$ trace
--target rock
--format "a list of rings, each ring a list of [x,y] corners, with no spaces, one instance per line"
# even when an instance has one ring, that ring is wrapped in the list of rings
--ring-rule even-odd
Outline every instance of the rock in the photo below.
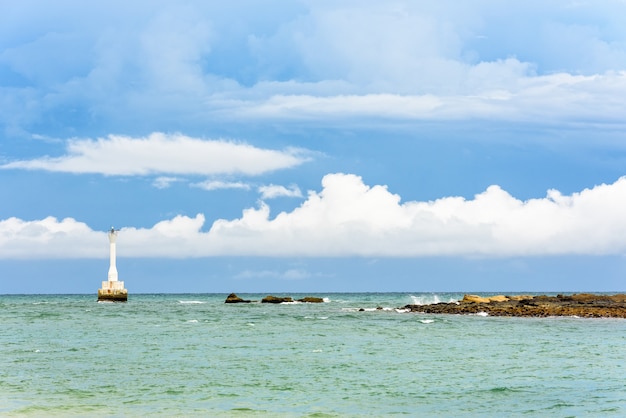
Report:
[[[604,297],[599,297],[596,295],[586,293],[582,293],[580,294],[575,294],[570,296],[570,299],[577,302],[582,303],[592,303],[600,299],[605,300],[609,299]]]
[[[263,303],[274,303],[276,304],[288,302],[294,302],[293,297],[279,297],[268,295],[260,301]],[[225,303],[246,303],[255,302],[257,301],[245,300],[239,297],[235,293],[231,293],[226,297]],[[324,302],[323,298],[313,297],[308,296],[298,300],[299,302],[312,303],[322,303]]]
[[[506,296],[502,295],[498,295],[496,296],[488,297],[489,302],[505,302],[509,300],[510,299]]]
[[[465,295],[461,303],[480,303],[501,302],[505,302],[509,300],[509,296],[499,295],[487,297],[483,297],[476,295]]]
[[[239,297],[234,293],[232,293],[228,295],[225,301],[225,303],[249,303],[252,301],[248,300],[245,300]]]
[[[617,295],[608,296],[613,302],[620,303],[626,303],[626,294],[615,294]]]
[[[324,302],[323,298],[307,296],[301,299],[298,299],[299,302],[310,303],[322,303]]]
[[[434,314],[475,314],[479,312],[485,312],[490,316],[531,316],[535,317],[558,316],[601,317],[607,317],[626,318],[626,295],[622,294],[612,295],[576,294],[568,296],[564,295],[552,296],[547,295],[515,297],[497,296],[488,298],[484,298],[474,295],[465,295],[461,303],[441,303],[429,305],[406,305],[404,309],[415,312]]]
[[[488,303],[489,299],[481,297],[477,295],[473,295],[465,294],[461,302],[464,303]]]
[[[529,299],[531,299],[534,297],[531,295],[515,295],[513,296],[506,296],[510,299],[509,300],[517,301]]]
[[[267,296],[260,301],[263,303],[271,303],[276,304],[288,302],[294,302],[293,298],[289,297],[277,297],[275,296],[269,295]]]

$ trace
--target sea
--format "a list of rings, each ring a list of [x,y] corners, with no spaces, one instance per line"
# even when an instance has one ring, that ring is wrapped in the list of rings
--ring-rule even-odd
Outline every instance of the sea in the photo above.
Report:
[[[127,303],[97,303],[95,295],[0,295],[0,416],[5,417],[507,417],[626,417],[626,320],[567,317],[533,318],[417,314],[398,309],[406,305],[458,301],[463,293],[399,293],[272,294],[297,298],[307,296],[324,297],[324,303],[250,304],[224,304],[226,294],[130,294]],[[267,294],[238,294],[245,299],[261,300]]]

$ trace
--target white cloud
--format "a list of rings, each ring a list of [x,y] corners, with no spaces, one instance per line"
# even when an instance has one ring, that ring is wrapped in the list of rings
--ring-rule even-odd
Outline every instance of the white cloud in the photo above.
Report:
[[[78,173],[97,173],[109,175],[189,174],[194,175],[233,174],[258,175],[275,170],[295,167],[306,161],[302,150],[292,149],[281,151],[258,148],[247,144],[221,140],[203,140],[178,134],[168,135],[161,133],[154,133],[144,138],[135,138],[113,135],[95,140],[72,140],[68,143],[67,154],[61,157],[47,157],[37,159],[11,162],[0,166],[4,169],[23,169]]]
[[[265,200],[280,197],[294,197],[298,198],[303,196],[300,190],[297,185],[292,185],[288,188],[284,186],[271,184],[273,185],[259,186],[258,190],[261,195],[261,199]]]
[[[302,118],[335,122],[347,117],[405,118],[409,120],[487,118],[543,123],[545,110],[555,121],[584,120],[591,124],[619,122],[624,109],[626,57],[626,26],[623,22],[626,4],[613,0],[582,2],[562,0],[513,4],[485,0],[462,3],[450,0],[435,2],[396,1],[392,3],[366,0],[357,2],[279,2],[240,6],[191,1],[179,6],[164,2],[92,5],[89,13],[69,4],[46,7],[28,0],[10,6],[0,18],[0,69],[10,76],[0,90],[0,125],[14,134],[37,130],[40,121],[53,120],[76,130],[77,120],[89,121],[89,127],[115,126],[117,131],[159,123],[159,130],[172,126],[205,127],[224,120],[246,121],[249,117]],[[550,74],[560,74],[560,78],[586,76],[568,89]]]
[[[0,258],[10,259],[39,258],[94,258],[106,256],[108,250],[106,233],[91,230],[85,223],[79,222],[71,218],[66,218],[60,221],[52,216],[41,220],[26,221],[13,217],[0,221],[0,243],[1,253]]]
[[[153,182],[153,186],[159,189],[163,189],[168,188],[170,187],[172,183],[182,181],[180,178],[174,177],[162,177],[164,176],[156,178]]]
[[[181,5],[177,7],[166,7],[158,11],[142,30],[139,36],[139,49],[147,81],[152,85],[165,92],[186,92],[193,95],[206,90],[206,84],[202,70],[202,59],[210,54],[212,33],[210,21],[197,14],[196,10],[186,5]]]
[[[231,116],[260,119],[317,120],[335,121],[348,120],[390,120],[421,121],[425,120],[452,121],[476,119],[568,125],[588,124],[597,127],[604,125],[612,128],[617,125],[624,125],[623,110],[626,106],[626,71],[589,76],[575,76],[565,73],[533,77],[517,77],[499,73],[494,68],[505,66],[524,66],[519,61],[513,59],[500,63],[482,63],[468,70],[468,84],[476,87],[472,94],[436,95],[432,94],[418,95],[408,95],[381,93],[321,96],[296,94],[288,95],[279,94],[257,101],[241,101],[236,109],[229,110]]]
[[[429,92],[455,88],[460,65],[460,53],[463,43],[459,32],[465,24],[461,19],[450,21],[444,9],[434,10],[409,2],[393,3],[370,3],[365,7],[358,3],[313,4],[309,14],[298,22],[292,31],[297,34],[296,44],[308,69],[319,79],[343,79],[360,86],[376,86],[390,92],[398,92],[400,85],[403,92]],[[451,7],[469,8],[458,3]]]
[[[226,255],[340,257],[350,256],[413,257],[448,255],[493,257],[574,254],[626,254],[626,177],[569,195],[551,189],[545,197],[521,201],[494,185],[470,200],[459,197],[447,197],[427,202],[411,201],[402,203],[400,196],[389,192],[384,185],[368,186],[355,174],[331,174],[324,177],[321,192],[311,191],[301,206],[290,212],[282,212],[272,219],[269,207],[262,202],[258,208],[247,208],[239,219],[214,221],[207,233],[203,214],[193,217],[181,216],[160,222],[150,228],[122,227],[118,240],[118,254],[122,257],[167,257],[182,258]],[[93,231],[84,224],[71,219],[57,221],[55,217],[33,222],[10,218],[0,222],[0,258],[69,258],[102,256],[107,253],[106,233]]]
[[[224,189],[236,189],[249,190],[251,185],[241,182],[228,182],[216,180],[207,180],[207,181],[196,183],[191,184],[192,187],[197,187],[209,191]]]

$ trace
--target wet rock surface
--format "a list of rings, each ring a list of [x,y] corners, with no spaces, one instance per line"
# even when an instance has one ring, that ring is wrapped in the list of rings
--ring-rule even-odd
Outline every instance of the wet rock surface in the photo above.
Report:
[[[491,316],[543,317],[554,316],[603,317],[626,318],[626,294],[606,295],[600,295],[583,293],[581,294],[549,296],[544,295],[538,296],[525,295],[521,296],[510,296],[500,295],[489,297],[483,297],[475,295],[465,295],[461,302],[441,303],[426,305],[407,305],[403,308],[412,312],[438,314],[477,314],[483,312]]]

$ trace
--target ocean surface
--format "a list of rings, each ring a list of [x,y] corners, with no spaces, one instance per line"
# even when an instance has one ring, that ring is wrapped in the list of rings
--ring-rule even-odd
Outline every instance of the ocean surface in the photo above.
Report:
[[[377,293],[287,295],[292,297],[317,296],[327,301],[321,304],[223,304],[226,294],[130,295],[128,303],[97,303],[95,295],[0,295],[0,416],[24,416],[141,417],[145,416],[320,417],[412,416],[419,417],[626,417],[626,319],[530,318],[411,314],[394,309],[408,304],[457,301],[463,294]],[[259,300],[266,295],[239,294],[242,298]]]

